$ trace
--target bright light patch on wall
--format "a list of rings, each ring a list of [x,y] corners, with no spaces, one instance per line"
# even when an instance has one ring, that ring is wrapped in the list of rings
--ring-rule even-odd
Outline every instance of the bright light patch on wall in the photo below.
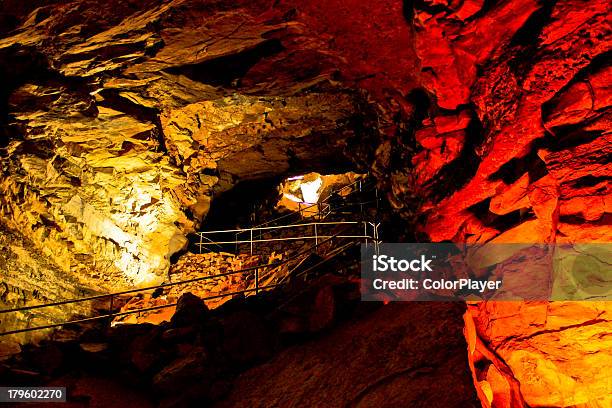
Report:
[[[310,182],[302,182],[300,186],[302,193],[303,201],[306,203],[313,204],[318,202],[320,195],[320,189],[323,183],[323,181],[320,177]]]
[[[300,212],[303,216],[308,217],[319,214],[319,206],[326,202],[332,192],[340,191],[339,195],[343,196],[356,187],[356,182],[364,177],[364,175],[352,172],[337,174],[331,174],[325,175],[313,172],[308,174],[293,176],[284,180],[279,186],[279,190],[281,196],[276,206],[279,209],[285,209],[291,211]]]
[[[138,261],[130,252],[122,251],[121,257],[115,261],[115,266],[123,271],[124,275],[131,280],[135,286],[157,283],[159,279],[157,275],[151,272],[151,269],[147,263]]]

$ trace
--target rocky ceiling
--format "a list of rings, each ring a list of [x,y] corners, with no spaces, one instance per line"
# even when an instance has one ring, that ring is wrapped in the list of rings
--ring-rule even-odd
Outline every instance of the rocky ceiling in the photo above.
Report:
[[[325,2],[150,0],[96,2],[87,0],[22,2],[15,0],[3,2],[0,48],[1,193],[0,218],[4,226],[28,240],[54,264],[57,276],[68,274],[86,288],[114,289],[161,281],[169,267],[170,256],[185,246],[187,234],[197,229],[215,194],[244,179],[268,177],[352,162],[375,175],[393,208],[417,229],[420,239],[435,241],[488,242],[611,242],[610,45],[609,1],[601,0],[446,0],[392,1],[329,0]],[[466,316],[470,355],[482,400],[497,406],[560,406],[610,403],[610,372],[592,369],[597,366],[612,366],[610,306],[604,303],[562,304],[475,304]],[[41,289],[41,281],[8,279],[27,294]],[[584,364],[566,364],[579,358]]]

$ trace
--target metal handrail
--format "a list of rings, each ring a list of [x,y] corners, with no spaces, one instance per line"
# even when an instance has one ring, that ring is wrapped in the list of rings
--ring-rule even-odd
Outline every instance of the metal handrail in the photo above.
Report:
[[[200,277],[142,288],[138,288],[109,294],[105,294],[38,305],[26,306],[18,308],[0,310],[0,314],[31,310],[49,307],[59,306],[68,304],[79,303],[106,298],[111,299],[111,305],[114,297],[120,296],[126,294],[142,292],[205,280],[247,272],[264,268],[273,268],[284,265],[306,253],[328,242],[337,237],[339,233],[313,245],[306,250],[300,251],[282,261],[254,266],[235,271],[219,274]],[[9,331],[0,333],[0,337],[2,336],[52,328],[59,327],[66,325],[104,319],[111,317],[137,313],[164,308],[176,306],[176,303],[172,304],[160,305],[148,308],[136,309],[123,312],[113,313],[111,309],[107,314],[49,325],[33,327]],[[224,297],[253,292],[257,292],[268,288],[280,286],[276,284],[263,287],[256,286],[255,288],[247,289],[240,291],[232,292],[201,298],[207,300]]]
[[[242,244],[247,243],[270,242],[286,241],[301,240],[313,240],[334,237],[334,236],[330,235],[316,235],[314,236],[309,236],[287,237],[280,238],[260,239],[247,240],[227,241],[216,241],[212,244]],[[373,238],[373,236],[365,235],[342,235],[338,236],[335,236],[336,238]],[[205,243],[200,244],[199,243],[194,245],[203,246],[209,245]]]
[[[345,245],[334,249],[329,257],[320,261],[300,272],[295,275],[298,276],[304,275],[313,270],[322,264],[330,259],[334,258],[337,255],[345,251],[355,244],[355,242],[351,242],[346,244]]]
[[[370,201],[355,202],[347,203],[340,206],[332,210],[330,205],[328,203],[328,210],[324,218],[331,214],[331,213],[342,214],[341,211],[352,207],[359,206],[362,208],[365,205],[377,202],[377,200],[368,200]],[[244,228],[244,231],[235,233],[235,238],[233,239],[237,240],[238,236],[244,232],[249,231],[249,228]],[[306,225],[304,224],[299,224],[299,220],[298,222],[283,225],[289,227],[297,225]],[[256,237],[262,237],[265,232],[260,232]],[[209,233],[209,231],[202,231],[205,233]],[[288,215],[296,215],[294,213]],[[211,243],[215,241],[209,240]],[[279,227],[284,227],[282,226],[276,226]],[[257,228],[256,226],[252,228]],[[235,240],[234,244],[236,244]]]
[[[341,206],[334,210],[327,203],[332,195],[340,192],[347,188],[351,188],[358,184],[360,185],[358,192],[364,191],[362,188],[363,183],[367,186],[372,183],[367,177],[359,178],[353,182],[338,189],[332,191],[326,198],[321,201],[299,209],[298,213],[294,212],[277,217],[263,223],[258,224],[250,228],[236,229],[232,230],[202,231],[196,233],[199,237],[199,244],[194,244],[199,247],[199,252],[202,253],[202,249],[209,245],[202,243],[205,238],[203,234],[225,233],[234,232],[235,237],[233,241],[214,242],[210,239],[207,240],[223,250],[220,243],[228,244],[232,244],[236,245],[235,251],[238,251],[238,236],[248,231],[251,236],[249,241],[251,244],[251,255],[253,252],[253,233],[255,229],[263,230],[263,226],[267,225],[292,216],[301,215],[300,220],[304,218],[303,213],[310,208],[323,204],[327,204],[327,211],[325,217],[330,214],[339,210],[351,207],[357,205],[361,206],[361,211],[363,211],[363,205],[378,201],[378,194],[376,191],[376,200],[349,204]],[[299,220],[296,222],[274,227],[267,227],[271,229],[276,228],[289,227],[293,225],[298,225]],[[263,236],[263,233],[260,232],[257,237]],[[348,196],[358,191],[353,190]],[[321,219],[321,213],[318,218]]]
[[[282,261],[249,267],[239,270],[212,275],[188,279],[180,281],[165,283],[158,285],[133,289],[107,294],[96,295],[88,297],[73,299],[37,305],[25,306],[17,308],[0,310],[0,314],[23,311],[49,307],[59,306],[69,304],[78,303],[112,297],[117,297],[127,294],[151,291],[152,290],[180,285],[189,283],[247,272],[262,268],[274,268],[283,265],[296,258],[323,244],[337,236],[335,234],[324,242],[320,242],[307,249],[300,251]]]
[[[0,333],[0,336],[23,333],[32,331],[49,329],[74,324],[83,323],[91,321],[102,320],[109,318],[156,310],[173,307],[177,307],[177,303],[170,303],[172,304],[158,305],[146,308],[137,309],[86,318],[79,319],[67,322],[60,323],[23,329],[19,329]],[[211,300],[231,296],[264,290],[283,286],[282,279],[279,283],[267,285],[262,287],[251,288],[242,290],[204,297],[200,298],[203,300]],[[336,249],[331,255],[312,266],[301,272],[297,276],[301,275],[323,264],[349,248],[356,243],[351,243]]]
[[[222,249],[224,248],[220,245],[216,243],[209,238],[203,235],[199,235],[200,241],[197,245],[201,245],[199,246],[206,245],[202,242],[204,239],[208,241],[212,244],[216,245],[218,248]]]
[[[331,235],[319,235],[318,226],[364,225],[364,234],[339,235],[333,234],[339,238],[366,239],[374,239],[374,236],[367,235],[367,227],[364,222],[352,221],[336,221],[334,222],[315,222],[285,225],[268,227],[242,228],[237,229],[206,231],[197,233],[201,238],[199,243],[195,243],[201,254],[204,249],[209,249],[210,244],[220,247],[224,245],[232,244],[236,246],[236,252],[238,249],[238,245],[246,244],[250,244],[250,253],[253,254],[254,244],[268,242],[281,242],[311,240],[317,242],[321,239],[325,239],[331,237]],[[296,229],[305,227],[313,227],[314,235],[302,235],[293,237],[265,238],[261,231],[267,232],[285,229]],[[207,238],[208,243],[204,243],[202,238],[206,235],[225,234],[231,233],[234,238],[230,240],[213,241],[212,239]],[[246,232],[250,233],[249,239],[238,239],[239,236]],[[254,235],[256,231],[260,233]]]
[[[111,317],[115,317],[144,312],[177,306],[177,302],[171,304],[159,305],[146,308],[130,310],[122,312],[112,313],[69,321],[61,323],[14,330],[0,333],[1,336],[16,334],[33,331],[42,330],[86,322],[107,319]],[[203,300],[208,300],[252,292],[282,286],[279,284],[274,284],[261,287],[248,289],[200,298]]]
[[[292,228],[296,228],[315,225],[329,225],[352,224],[359,224],[362,222],[356,221],[338,221],[336,222],[316,222],[296,224],[283,225],[279,226],[263,227],[242,228],[223,230],[203,231],[197,233],[198,235],[217,234],[221,233],[240,232],[244,232],[266,230],[274,230]],[[214,241],[211,242],[214,243]]]

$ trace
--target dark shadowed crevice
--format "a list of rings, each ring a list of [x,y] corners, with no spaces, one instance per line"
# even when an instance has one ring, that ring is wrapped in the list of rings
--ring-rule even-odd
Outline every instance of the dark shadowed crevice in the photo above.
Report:
[[[436,3],[423,0],[413,0],[408,2],[411,7],[426,11],[430,14],[434,15],[438,13],[442,13],[450,11],[448,7],[442,3]],[[406,1],[403,6],[406,8]],[[406,12],[403,13],[406,15]]]
[[[584,127],[588,126],[588,120],[577,125],[559,127],[555,129],[557,141],[546,148],[552,152],[556,152],[576,147],[582,145],[590,143],[602,136],[602,131],[592,131],[584,130]]]
[[[539,50],[539,35],[550,20],[553,9],[556,1],[547,0],[542,2],[542,6],[531,15],[519,30],[517,30],[510,42],[509,48],[519,50],[514,57],[509,59],[508,64],[516,75],[522,80],[528,72]]]
[[[539,150],[549,144],[546,138],[534,140],[528,154],[522,157],[513,158],[500,167],[500,168],[488,178],[493,181],[501,180],[506,184],[511,184],[518,180],[523,175],[527,172],[529,172],[531,181],[534,181],[546,174],[546,168],[544,163],[537,154]]]
[[[403,0],[402,5],[402,10],[403,16],[405,20],[408,24],[412,24],[412,21],[414,17],[414,0]]]
[[[251,68],[262,59],[276,54],[284,50],[284,48],[279,40],[275,39],[271,39],[263,42],[252,48],[242,52],[213,59],[196,64],[184,65],[166,69],[167,72],[176,75],[183,75],[193,80],[203,83],[215,86],[234,87],[239,87],[239,80],[244,77]]]
[[[575,180],[568,182],[567,185],[573,189],[578,190],[585,189],[597,186],[597,185],[602,184],[609,182],[609,176],[600,176],[586,175]]]
[[[151,108],[136,104],[121,96],[118,91],[110,89],[105,89],[99,93],[104,97],[103,101],[97,103],[98,106],[107,107],[124,113],[144,123],[149,122],[155,125],[156,127],[151,136],[155,137],[159,144],[159,149],[163,152],[167,152],[167,149],[159,116],[159,112],[157,109]]]
[[[430,96],[426,90],[422,88],[418,88],[409,92],[406,98],[408,102],[409,102],[415,106],[415,113],[414,111],[413,121],[415,124],[420,123],[427,117],[432,106],[431,100]]]
[[[229,171],[230,167],[235,170],[240,168],[241,159],[234,157],[220,162],[218,175],[222,178],[219,185],[224,190],[217,193],[213,196],[210,209],[203,223],[203,229],[231,229],[240,226],[252,225],[265,221],[265,217],[270,217],[279,197],[278,186],[284,178],[314,172],[322,174],[336,174],[359,170],[354,164],[339,151],[321,149],[316,155],[305,158],[300,158],[287,152],[288,169],[283,170],[279,169],[263,171],[257,174],[243,174],[237,175]],[[307,142],[306,146],[313,146]]]
[[[50,5],[59,1],[57,0],[30,0],[26,1],[20,0],[2,0],[0,11],[0,35],[3,36],[18,28],[31,12],[40,7]],[[36,22],[40,21],[48,16],[48,11],[42,8],[36,17]]]
[[[272,208],[275,204],[279,197],[278,186],[282,180],[282,177],[275,177],[244,181],[240,182],[235,186],[226,192],[220,193],[213,198],[210,209],[203,223],[204,229],[212,230],[221,229],[231,229],[256,224],[258,220],[253,219],[253,214],[256,214],[261,207]]]
[[[12,92],[20,86],[32,79],[39,80],[45,80],[54,76],[50,69],[46,57],[34,49],[26,48],[9,47],[0,50],[0,147],[6,146],[10,140],[18,135],[18,130],[9,124],[14,122],[9,112],[9,98]]]
[[[501,215],[496,214],[489,211],[491,198],[488,198],[468,208],[468,210],[478,218],[482,222],[484,226],[495,229],[499,231],[506,231],[511,229],[530,219],[534,219],[535,216],[532,210],[527,208],[520,209]]]
[[[559,221],[561,223],[574,225],[578,226],[599,227],[607,227],[612,224],[612,214],[606,213],[602,217],[595,221],[589,222],[585,222],[585,219],[583,217],[576,215],[568,215],[560,216]]]
[[[482,143],[483,137],[483,128],[481,122],[475,114],[473,114],[470,123],[466,129],[466,141],[460,155],[454,160],[442,168],[436,177],[431,181],[427,187],[431,193],[431,197],[437,202],[459,190],[471,180],[476,173],[481,160],[476,153],[476,147]]]
[[[511,39],[510,46],[537,47],[537,39],[545,26],[547,25],[550,20],[551,16],[556,0],[545,0],[541,2],[542,6],[532,14],[518,30],[514,34],[513,38]]]

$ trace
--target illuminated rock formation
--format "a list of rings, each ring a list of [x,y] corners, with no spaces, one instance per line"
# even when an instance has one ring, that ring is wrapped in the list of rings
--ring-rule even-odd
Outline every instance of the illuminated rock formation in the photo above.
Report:
[[[270,36],[277,32],[283,38],[307,40],[296,27],[270,16],[258,15],[259,8],[234,7],[227,10],[209,9],[194,2],[177,1],[146,7],[121,21],[122,8],[100,15],[90,13],[92,4],[77,1],[32,10],[15,32],[0,41],[0,52],[5,76],[2,89],[8,100],[4,115],[7,143],[2,172],[0,214],[5,225],[25,235],[50,259],[92,289],[113,289],[156,283],[166,278],[170,256],[186,246],[186,234],[193,232],[207,212],[213,193],[229,188],[238,180],[283,174],[304,162],[309,166],[341,154],[348,138],[354,136],[359,95],[322,82],[326,76],[314,69],[308,78],[287,78],[268,90],[262,85],[276,74],[275,66],[246,77],[247,70],[263,57],[294,58],[295,53]],[[307,62],[314,51],[299,44],[293,45]],[[320,152],[309,149],[313,143],[321,147]],[[232,34],[240,26],[239,36]],[[251,84],[244,88],[239,81]]]
[[[421,62],[423,83],[438,107],[446,109],[423,121],[415,137],[423,150],[414,157],[415,172],[406,177],[426,199],[421,208],[427,217],[423,230],[432,241],[485,242],[553,242],[562,243],[611,242],[610,207],[610,66],[604,61],[610,50],[609,4],[604,1],[567,1],[551,2],[521,1],[483,2],[421,2],[414,10],[417,53]],[[612,352],[608,338],[612,328],[609,303],[594,302],[474,303],[466,313],[466,328],[475,380],[484,406],[610,406],[610,371]],[[402,207],[407,201],[398,199],[391,201]],[[392,191],[407,191],[397,186]]]

